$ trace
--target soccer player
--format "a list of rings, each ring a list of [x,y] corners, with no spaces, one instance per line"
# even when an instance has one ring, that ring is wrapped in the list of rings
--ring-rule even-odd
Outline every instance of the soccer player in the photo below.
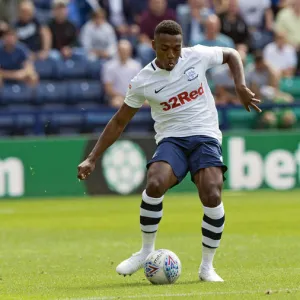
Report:
[[[213,259],[220,242],[224,226],[225,217],[221,194],[223,182],[223,175],[227,168],[223,163],[221,145],[222,136],[219,129],[218,116],[214,100],[206,79],[206,71],[210,68],[227,63],[233,75],[237,96],[248,112],[252,108],[259,112],[261,111],[257,105],[260,101],[255,96],[246,86],[242,61],[236,50],[228,48],[197,46],[189,48],[182,48],[182,28],[174,21],[164,20],[156,28],[152,46],[156,53],[156,58],[144,68],[140,72],[131,82],[123,105],[112,118],[107,125],[89,156],[78,167],[78,178],[82,180],[86,179],[94,169],[96,161],[119,137],[128,123],[147,99],[150,104],[155,125],[157,148],[155,153],[147,165],[147,181],[146,188],[142,194],[142,200],[140,208],[140,226],[142,233],[142,246],[141,250],[119,264],[116,269],[119,274],[130,275],[142,268],[146,258],[155,248],[156,233],[163,214],[163,198],[168,189],[181,182],[189,171],[198,191],[204,210],[202,225],[202,259],[199,271],[199,280],[214,282],[223,280],[215,271],[213,267]]]

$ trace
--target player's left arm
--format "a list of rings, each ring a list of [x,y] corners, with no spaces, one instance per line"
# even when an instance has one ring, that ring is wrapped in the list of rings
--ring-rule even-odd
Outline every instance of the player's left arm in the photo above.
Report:
[[[255,98],[255,94],[246,86],[246,82],[244,72],[243,64],[241,58],[239,54],[235,49],[229,48],[222,48],[223,54],[223,64],[227,63],[229,67],[234,79],[236,92],[238,97],[240,101],[244,106],[246,110],[250,112],[250,107],[254,108],[257,112],[261,112],[261,109],[257,106],[261,101]]]

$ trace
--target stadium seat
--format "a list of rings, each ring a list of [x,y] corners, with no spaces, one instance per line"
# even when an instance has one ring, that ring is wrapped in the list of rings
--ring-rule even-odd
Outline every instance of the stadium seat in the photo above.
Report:
[[[83,122],[83,113],[79,111],[77,112],[62,112],[52,113],[47,116],[47,121],[45,127],[46,132],[51,134],[56,133],[60,133],[69,129],[68,131],[76,132],[80,132],[82,128]]]
[[[20,104],[25,103],[29,103],[34,101],[35,97],[34,89],[25,85],[21,84],[5,84],[1,89],[0,93],[1,103],[4,104],[15,104],[19,103]]]
[[[0,126],[1,130],[10,130],[10,132],[13,128],[14,122],[14,116],[10,114],[6,114],[8,115],[0,115]]]
[[[97,132],[102,131],[111,118],[115,112],[117,110],[104,110],[106,111],[93,112],[89,112],[85,114],[84,121],[84,131],[87,132]]]
[[[36,110],[36,106],[31,104],[7,104],[9,105],[5,106],[5,110],[10,113],[22,113],[35,112]]]
[[[99,110],[101,109],[101,105],[99,103],[91,102],[82,102],[77,104],[76,103],[75,108],[76,108],[83,111],[83,112],[86,111],[94,111]]]
[[[88,77],[91,79],[98,80],[98,81],[100,80],[102,76],[101,77],[102,71],[103,61],[99,60],[97,61],[90,61],[89,60],[87,69],[88,75]]]
[[[45,112],[58,112],[63,111],[69,107],[64,103],[45,103],[45,104],[39,107],[40,111]]]
[[[7,114],[11,116],[12,117],[14,122],[13,123],[12,128],[14,136],[15,135],[22,135],[33,134],[34,132],[35,127],[36,123],[36,117],[37,107],[33,105],[27,104],[22,104],[14,105],[12,104],[5,107]]]
[[[73,104],[81,102],[81,103],[90,102],[102,102],[103,94],[101,83],[98,79],[97,81],[80,81],[70,82],[68,86],[68,103],[73,103]]]
[[[230,129],[251,129],[255,127],[255,122],[257,118],[257,116],[255,113],[251,113],[247,112],[244,108],[231,108],[233,109],[228,109],[227,113],[227,117],[228,125]]]
[[[78,126],[82,124],[83,116],[81,112],[64,113],[60,112],[62,113],[55,113],[52,115],[51,122],[52,122],[59,125],[61,127],[69,127]]]
[[[87,113],[85,118],[86,118],[87,123],[91,125],[92,126],[96,126],[106,124],[111,118],[114,115],[115,111],[104,111],[100,112],[101,111],[97,112]]]
[[[280,89],[285,92],[292,94],[295,98],[299,98],[300,96],[300,77],[293,77],[295,78],[290,78],[282,79],[280,83]]]
[[[36,60],[35,63],[35,67],[37,72],[42,80],[45,79],[57,79],[58,74],[57,73],[57,65],[54,60],[53,60],[49,58],[45,60]]]
[[[98,135],[99,133],[100,135],[101,131],[102,133],[105,127],[105,125],[101,125],[103,126],[99,126],[92,128],[90,128],[86,129],[86,127],[84,133],[93,133]]]
[[[152,120],[151,115],[150,109],[144,108],[142,108],[135,114],[131,121],[131,123],[138,124],[150,124],[148,123]]]
[[[25,114],[20,114],[16,116],[14,124],[14,130],[15,134],[20,135],[22,135],[29,134],[31,131],[33,134],[34,130],[36,119],[35,115],[32,113],[27,114],[29,113]]]
[[[144,132],[150,132],[154,131],[153,126],[154,126],[154,122],[152,118],[151,119],[151,114],[150,109],[142,108],[144,109],[139,110],[135,116],[133,118],[128,125],[125,130],[125,132],[137,132],[135,133]]]
[[[70,79],[83,79],[88,77],[88,64],[87,60],[83,60],[82,59],[78,60],[61,60],[57,61],[57,65],[58,77],[65,80]]]
[[[36,93],[36,102],[37,104],[50,103],[63,103],[66,101],[67,97],[67,87],[66,83],[62,82],[41,82],[37,88]]]

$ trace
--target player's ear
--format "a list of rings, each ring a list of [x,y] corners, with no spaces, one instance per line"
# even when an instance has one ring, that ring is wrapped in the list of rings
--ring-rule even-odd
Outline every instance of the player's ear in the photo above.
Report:
[[[154,51],[156,51],[156,47],[155,40],[152,40],[152,47]]]

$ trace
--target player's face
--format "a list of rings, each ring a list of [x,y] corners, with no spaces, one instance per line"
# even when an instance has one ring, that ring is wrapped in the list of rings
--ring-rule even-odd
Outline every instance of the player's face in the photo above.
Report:
[[[180,35],[158,34],[160,35],[156,36],[154,41],[152,41],[152,46],[156,53],[157,60],[156,62],[159,68],[164,69],[168,71],[170,71],[174,68],[178,61],[181,54],[182,42],[182,35],[181,35]]]

